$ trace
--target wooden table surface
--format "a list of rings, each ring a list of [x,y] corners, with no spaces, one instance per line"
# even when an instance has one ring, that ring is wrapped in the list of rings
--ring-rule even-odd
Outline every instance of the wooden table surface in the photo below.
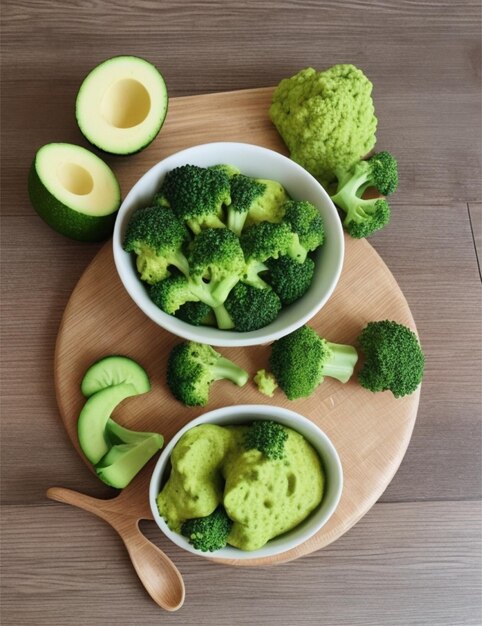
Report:
[[[482,205],[480,157],[480,2],[366,0],[195,2],[135,0],[129,3],[98,0],[82,3],[47,0],[4,0],[2,18],[2,406],[1,424],[2,500],[2,624],[9,626],[98,626],[171,623],[179,624],[291,626],[300,624],[392,626],[481,624],[481,313]],[[54,344],[61,316],[74,285],[101,245],[77,243],[54,233],[32,211],[27,196],[26,175],[35,150],[46,142],[65,141],[86,145],[74,122],[73,105],[81,77],[103,58],[125,53],[147,57],[164,72],[171,97],[274,85],[306,66],[324,69],[335,63],[351,62],[362,68],[375,84],[374,97],[379,121],[378,148],[391,150],[399,157],[401,184],[393,200],[393,223],[370,240],[397,279],[411,307],[428,360],[417,422],[408,452],[392,483],[372,510],[340,540],[309,557],[272,569],[250,570],[227,568],[188,556],[162,538],[151,522],[142,527],[146,534],[175,560],[186,580],[186,605],[174,615],[162,612],[144,592],[117,537],[105,523],[78,510],[46,500],[46,488],[59,485],[106,498],[109,494],[74,452],[58,416],[52,374]],[[109,159],[114,168],[122,161]]]

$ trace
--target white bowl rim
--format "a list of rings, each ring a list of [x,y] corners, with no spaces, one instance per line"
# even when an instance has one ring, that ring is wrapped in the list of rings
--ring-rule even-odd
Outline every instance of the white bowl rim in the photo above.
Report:
[[[124,214],[128,211],[140,184],[151,177],[158,171],[168,170],[170,161],[181,161],[185,162],[206,150],[216,151],[241,149],[268,155],[281,163],[289,162],[291,169],[308,179],[316,186],[326,208],[332,215],[337,217],[337,211],[329,195],[319,182],[301,166],[286,156],[269,148],[245,142],[225,142],[221,141],[195,145],[176,152],[169,155],[154,165],[142,175],[132,187],[120,206],[115,223],[112,242],[114,261],[120,279],[130,297],[148,318],[169,332],[186,340],[191,340],[219,347],[240,347],[269,343],[292,332],[308,322],[327,302],[337,285],[342,271],[345,251],[343,228],[339,219],[332,220],[332,237],[337,239],[338,258],[336,260],[336,269],[332,274],[323,297],[314,302],[301,316],[277,330],[269,330],[271,325],[254,331],[245,332],[227,331],[209,327],[196,327],[165,313],[159,309],[153,308],[148,297],[139,299],[133,295],[129,278],[124,272],[130,255],[123,250],[121,243],[121,231]]]
[[[302,544],[320,530],[329,520],[338,506],[343,491],[343,471],[341,461],[334,445],[324,431],[308,418],[294,411],[275,405],[242,404],[226,406],[206,412],[190,421],[173,436],[158,458],[151,477],[149,488],[149,503],[154,520],[165,536],[178,546],[192,554],[221,561],[246,560],[274,556],[290,550]],[[203,552],[194,548],[185,537],[169,529],[164,519],[159,513],[156,501],[164,471],[174,447],[185,432],[200,424],[211,423],[219,418],[226,418],[226,426],[231,418],[235,419],[236,415],[243,420],[248,421],[252,418],[277,420],[297,432],[299,425],[311,432],[312,437],[304,435],[322,457],[324,467],[326,483],[332,491],[329,504],[325,506],[324,514],[321,515],[327,492],[326,486],[322,502],[307,518],[296,527],[279,538],[275,538],[256,551],[245,551],[229,546],[214,552]],[[289,538],[297,529],[305,524],[309,526],[302,535],[295,538]],[[328,455],[334,471],[329,479],[327,475],[326,462]],[[320,454],[319,447],[316,442],[324,446],[323,456]],[[315,523],[309,523],[314,515],[320,516]]]

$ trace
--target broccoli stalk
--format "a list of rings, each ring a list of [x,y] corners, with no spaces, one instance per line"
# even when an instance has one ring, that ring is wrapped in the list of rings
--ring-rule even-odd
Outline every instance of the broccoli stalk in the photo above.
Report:
[[[227,223],[227,227],[237,235],[240,236],[250,209],[254,204],[263,194],[267,188],[266,184],[244,175],[239,174],[231,177],[231,204],[226,208]]]
[[[364,363],[358,375],[358,380],[362,386],[373,392],[390,390],[396,398],[411,394],[415,391],[423,378],[425,358],[417,337],[414,332],[407,327],[394,321],[384,320],[383,321],[371,322],[365,327],[358,338],[358,341],[364,356]]]
[[[350,235],[355,238],[363,238],[384,227],[390,221],[390,208],[388,202],[383,198],[362,199],[362,195],[369,188],[374,188],[383,195],[389,195],[396,190],[398,183],[398,176],[397,161],[389,152],[381,152],[374,155],[369,159],[359,162],[347,172],[338,173],[338,187],[336,193],[331,196],[332,200],[345,214],[343,224]]]
[[[191,245],[189,256],[190,276],[172,276],[151,287],[150,296],[154,303],[167,313],[173,315],[184,303],[200,301],[213,309],[220,328],[227,329],[232,328],[233,324],[223,305],[230,292],[239,280],[244,269],[244,257],[238,238],[234,233],[227,229],[206,228],[197,235]]]
[[[188,406],[204,406],[208,403],[210,386],[215,381],[226,379],[239,386],[245,385],[249,377],[247,372],[230,360],[224,357],[207,344],[201,344],[191,341],[175,345],[169,356],[167,370],[167,384],[176,399]]]
[[[307,326],[303,326],[273,343],[269,363],[278,384],[290,400],[310,396],[323,381],[325,376],[333,377],[343,383],[347,382],[353,374],[354,368],[358,358],[358,353],[353,346],[332,343],[319,336],[314,329]]]
[[[228,537],[233,523],[222,506],[219,506],[209,515],[205,517],[189,519],[184,522],[181,527],[181,534],[186,537],[194,548],[204,552],[217,550],[226,546]]]

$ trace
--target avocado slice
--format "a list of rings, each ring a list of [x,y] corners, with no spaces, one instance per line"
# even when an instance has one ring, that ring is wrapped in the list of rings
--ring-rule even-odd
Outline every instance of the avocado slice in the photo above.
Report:
[[[147,147],[158,134],[164,122],[168,107],[168,98],[166,85],[163,77],[154,65],[144,59],[133,56],[118,56],[106,60],[97,66],[86,76],[79,90],[76,101],[76,117],[80,130],[89,142],[108,153],[124,155],[135,153]]]
[[[84,376],[81,383],[81,390],[84,396],[89,397],[102,389],[122,383],[130,383],[135,387],[136,393],[140,394],[148,392],[151,387],[148,375],[142,367],[136,362],[128,357],[119,355],[110,355],[95,362],[89,367]]]
[[[77,427],[79,444],[84,454],[91,463],[95,465],[107,454],[109,447],[105,433],[107,424],[111,414],[117,405],[126,398],[137,394],[136,388],[132,384],[126,383],[121,384],[108,387],[97,392],[88,398],[79,416]]]
[[[38,214],[51,228],[68,237],[82,241],[101,241],[111,235],[115,220],[115,215],[120,205],[121,197],[119,184],[114,174],[105,162],[96,155],[82,147],[66,143],[51,143],[43,146],[37,151],[29,173],[28,188],[30,199],[33,207]]]
[[[135,443],[125,443],[112,446],[105,456],[96,465],[96,473],[105,483],[113,487],[121,489],[127,486],[131,481],[158,450],[162,448],[164,440],[161,435],[152,433],[142,441]]]
[[[106,425],[105,436],[111,447],[121,444],[137,444],[152,436],[157,433],[137,431],[130,430],[123,427],[113,420],[109,418]]]

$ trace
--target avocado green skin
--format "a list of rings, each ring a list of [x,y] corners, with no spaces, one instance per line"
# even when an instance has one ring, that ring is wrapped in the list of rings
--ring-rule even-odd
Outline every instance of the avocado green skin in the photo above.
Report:
[[[116,214],[121,202],[120,194],[115,212],[105,216],[91,216],[79,213],[62,203],[49,192],[41,181],[36,170],[36,157],[30,169],[28,180],[28,187],[31,204],[40,217],[54,230],[67,237],[80,241],[91,242],[102,241],[111,236],[116,218]]]
[[[164,115],[158,120],[158,128],[155,128],[150,138],[143,144],[138,147],[131,150],[117,151],[108,150],[103,146],[101,141],[96,140],[85,131],[79,113],[78,98],[86,80],[93,70],[90,70],[85,76],[82,82],[76,97],[75,112],[76,121],[80,131],[87,141],[95,148],[105,155],[125,156],[129,156],[140,153],[150,145],[156,138],[161,130],[167,116],[169,107],[169,99],[166,86],[166,104]],[[116,55],[101,62],[98,66],[106,64],[113,60],[120,57],[127,56],[133,59],[137,59],[152,66],[161,77],[165,85],[166,83],[163,75],[154,64],[141,57],[134,55]]]

